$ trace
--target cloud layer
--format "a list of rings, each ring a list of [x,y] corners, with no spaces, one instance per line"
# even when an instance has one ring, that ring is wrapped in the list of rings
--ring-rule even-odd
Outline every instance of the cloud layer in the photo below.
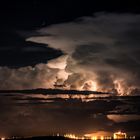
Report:
[[[31,136],[50,135],[59,133],[62,134],[69,133],[73,133],[77,135],[81,135],[95,133],[102,131],[110,132],[111,136],[115,131],[121,130],[125,132],[129,135],[135,135],[135,133],[139,136],[140,126],[140,114],[139,116],[140,108],[140,97],[116,97],[99,98],[93,97],[94,100],[86,102],[84,102],[79,98],[69,98],[69,94],[62,98],[61,94],[48,96],[40,93],[32,94],[14,93],[9,94],[0,94],[0,107],[1,105],[0,112],[1,112],[0,119],[0,137],[17,136]],[[117,108],[120,106],[123,110]],[[80,97],[85,96],[84,94]]]
[[[34,67],[29,66],[27,67],[23,67],[16,69],[11,69],[7,67],[0,67],[0,89],[4,90],[9,89],[20,89],[20,90],[24,89],[28,89],[45,88],[54,88],[56,82],[59,83],[60,83],[67,79],[68,74],[64,71],[67,56],[62,56],[54,60],[56,65],[54,67],[54,63],[53,60],[52,60],[46,64],[38,64]]]
[[[0,85],[0,89],[12,89],[47,88],[61,88],[83,90],[93,90],[107,92],[114,92],[123,95],[134,94],[139,88],[140,80],[140,46],[140,15],[132,14],[121,14],[97,13],[91,17],[83,17],[76,20],[72,22],[53,25],[41,29],[37,31],[38,37],[37,35],[32,37],[27,38],[26,41],[31,41],[37,43],[47,44],[48,46],[57,50],[60,50],[65,54],[60,57],[55,59],[50,60],[47,64],[39,64],[34,67],[25,67],[17,69],[12,69],[5,67],[0,67],[0,80],[2,84]]]
[[[66,70],[67,72],[71,73],[65,83],[67,85],[71,88],[78,89],[82,89],[87,81],[92,81],[93,83],[92,87],[97,86],[93,89],[100,91],[118,92],[120,95],[129,94],[133,91],[139,88],[140,70],[140,58],[139,54],[140,50],[139,44],[140,46],[140,15],[130,14],[114,14],[102,13],[98,13],[91,17],[84,17],[80,18],[75,21],[68,23],[59,24],[44,28],[38,31],[41,36],[35,37],[31,37],[26,40],[31,41],[38,43],[48,44],[51,48],[59,49],[68,55]],[[48,33],[51,36],[47,36]]]

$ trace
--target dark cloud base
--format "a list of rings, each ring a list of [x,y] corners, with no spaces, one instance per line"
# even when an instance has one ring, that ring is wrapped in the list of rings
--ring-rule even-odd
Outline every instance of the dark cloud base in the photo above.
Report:
[[[33,68],[36,64],[41,63],[42,63],[46,64],[48,60],[50,60],[58,57],[62,55],[63,53],[61,51],[52,49],[46,47],[45,50],[46,51],[39,51],[29,50],[28,52],[28,49],[23,51],[22,50],[16,51],[18,50],[14,51],[10,51],[12,50],[6,51],[0,51],[0,63],[1,67],[5,67],[4,66],[11,68],[18,68],[22,67],[33,66]],[[34,46],[33,50],[35,48]]]

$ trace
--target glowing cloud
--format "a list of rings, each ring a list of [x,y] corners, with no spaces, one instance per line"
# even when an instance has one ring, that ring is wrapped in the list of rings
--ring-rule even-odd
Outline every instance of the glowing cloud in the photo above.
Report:
[[[113,121],[118,123],[121,122],[125,122],[129,121],[140,120],[140,115],[129,115],[131,114],[127,115],[117,115],[109,114],[111,115],[107,115],[107,118]]]
[[[41,36],[37,36],[28,38],[25,40],[39,43],[48,44],[51,48],[59,49],[64,52],[68,54],[65,71],[68,73],[72,73],[68,77],[64,82],[68,89],[73,89],[82,90],[84,86],[86,90],[88,86],[84,85],[90,81],[95,84],[90,89],[99,91],[114,92],[118,93],[120,95],[129,95],[135,92],[135,90],[139,89],[140,80],[140,59],[139,55],[140,49],[140,30],[139,26],[140,22],[140,15],[130,14],[116,14],[98,13],[91,17],[86,17],[80,18],[73,22],[53,25],[42,29],[38,31]],[[52,60],[54,65],[56,60]],[[49,36],[46,35],[49,34]]]
[[[60,88],[65,89],[88,90],[98,91],[105,92],[111,92],[116,93],[119,95],[132,95],[138,93],[139,89],[140,81],[140,55],[139,57],[140,49],[140,15],[136,14],[116,14],[98,13],[91,17],[83,17],[76,20],[72,22],[53,25],[43,28],[38,31],[38,35],[31,37],[27,38],[26,41],[31,41],[33,42],[47,44],[50,48],[58,49],[62,51],[64,55],[57,58],[49,61],[45,64],[38,64],[34,67],[29,66],[17,69],[11,69],[7,67],[0,67],[0,83],[1,81],[0,89],[20,89],[43,88]]]

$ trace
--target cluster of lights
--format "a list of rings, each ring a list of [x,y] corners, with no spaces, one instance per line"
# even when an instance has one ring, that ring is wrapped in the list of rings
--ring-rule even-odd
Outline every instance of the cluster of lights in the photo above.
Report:
[[[135,139],[135,136],[132,136],[128,137],[127,134],[120,131],[116,132],[112,135],[114,136],[99,136],[86,134],[86,135],[80,137],[75,135],[76,134],[65,134],[64,137],[66,138],[78,140],[104,140],[119,139]],[[0,139],[0,140],[4,140],[7,139],[3,137],[1,138]],[[60,134],[57,134],[57,136],[60,136]]]
[[[111,140],[113,138],[109,136],[92,136],[85,139],[98,140]]]
[[[79,137],[74,134],[67,134],[63,136],[70,139],[82,140],[86,140],[86,139],[90,140],[88,139],[95,140],[100,140],[98,139],[103,140],[108,140],[113,138],[109,136],[90,136],[92,137],[87,136]]]
[[[82,140],[86,140],[86,139],[90,140],[88,139],[95,140],[104,140],[119,139],[135,139],[135,136],[132,136],[128,137],[127,134],[120,131],[119,132],[115,132],[113,135],[113,137],[111,136],[95,136],[97,135],[90,136],[86,135],[82,137],[79,137],[74,134],[67,134],[63,136],[70,139],[75,139],[78,140],[76,139]]]
[[[127,137],[126,133],[124,133],[120,131],[113,134],[113,136],[114,139],[126,139]]]
[[[64,137],[72,139],[76,139],[79,140],[77,139],[83,140],[86,138],[84,137],[79,137],[74,134],[65,134]]]
[[[120,131],[119,131],[113,134],[113,136],[114,139],[135,139],[135,136],[132,136],[128,137],[127,134]]]

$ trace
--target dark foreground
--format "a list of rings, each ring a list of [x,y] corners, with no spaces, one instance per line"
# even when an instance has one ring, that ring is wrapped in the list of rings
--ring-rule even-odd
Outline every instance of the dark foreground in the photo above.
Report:
[[[10,139],[4,139],[7,140],[51,140],[49,139],[58,140],[71,140],[69,139],[73,140],[75,140],[71,138],[67,138],[62,136],[43,136],[41,137],[36,137],[22,138],[10,138],[12,139],[8,138]],[[139,140],[140,140],[140,137],[137,137],[134,139]],[[111,139],[113,140],[113,138]],[[79,138],[78,140],[80,140]],[[127,139],[128,139],[128,138],[127,137]],[[87,139],[86,138],[86,140],[87,140]],[[89,140],[90,140],[90,139],[89,138]]]
[[[14,138],[4,139],[7,140],[48,140],[52,139],[57,140],[67,140],[69,139],[62,136],[57,137],[59,136],[43,136],[41,137],[36,137],[22,138]]]

